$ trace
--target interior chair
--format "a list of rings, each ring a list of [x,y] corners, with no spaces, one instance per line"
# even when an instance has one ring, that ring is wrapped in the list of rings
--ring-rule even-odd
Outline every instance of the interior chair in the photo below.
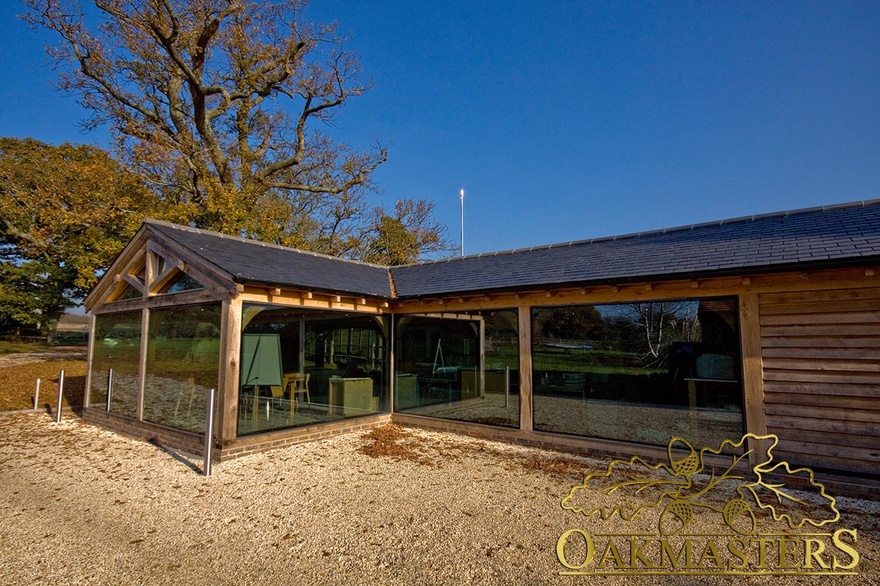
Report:
[[[261,404],[265,401],[265,415],[267,420],[271,419],[271,415],[273,410],[281,408],[284,395],[285,386],[271,385],[254,387],[255,398],[254,403],[255,412],[258,407],[262,410]]]
[[[178,396],[174,412],[174,417],[176,418],[180,415],[182,418],[182,403],[187,402],[185,419],[190,419],[193,404],[195,400],[196,392],[196,387],[194,377],[188,377],[188,385],[179,387],[178,392]],[[184,396],[188,394],[188,400],[186,396]]]
[[[289,388],[290,396],[290,400],[300,402],[304,396],[306,403],[311,403],[309,388],[309,384],[310,374],[291,373],[285,376],[285,389]]]
[[[285,387],[281,386],[270,386],[269,389],[270,389],[271,397],[270,402],[274,405],[279,405],[284,397],[284,391]]]

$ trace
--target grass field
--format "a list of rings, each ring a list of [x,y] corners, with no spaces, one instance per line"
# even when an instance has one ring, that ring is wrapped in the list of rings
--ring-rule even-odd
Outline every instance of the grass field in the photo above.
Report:
[[[541,350],[533,353],[533,370],[539,371],[579,372],[601,374],[645,375],[663,373],[664,369],[645,368],[640,356],[632,353],[608,350],[591,350],[584,352],[568,352]]]
[[[20,343],[4,341],[0,341],[0,355],[16,353],[39,351],[48,347],[46,344],[38,343]]]

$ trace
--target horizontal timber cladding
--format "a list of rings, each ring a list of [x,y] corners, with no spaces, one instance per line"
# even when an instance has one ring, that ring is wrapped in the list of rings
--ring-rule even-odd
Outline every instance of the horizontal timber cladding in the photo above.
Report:
[[[765,407],[768,431],[780,437],[779,456],[794,464],[849,474],[877,474],[880,469],[880,287],[823,291],[768,293],[759,295]]]

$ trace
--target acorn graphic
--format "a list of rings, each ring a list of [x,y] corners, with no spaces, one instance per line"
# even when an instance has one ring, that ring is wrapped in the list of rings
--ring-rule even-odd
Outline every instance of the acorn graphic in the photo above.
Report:
[[[702,467],[699,455],[689,443],[679,438],[676,438],[668,443],[668,456],[673,471],[678,475],[688,478],[700,470]],[[680,443],[690,451],[684,458],[676,459],[672,449],[676,443]]]
[[[753,534],[756,528],[756,520],[752,508],[748,502],[741,497],[732,499],[725,504],[723,508],[722,513],[725,523],[732,529],[738,533],[745,535]]]
[[[680,500],[674,500],[666,506],[661,514],[658,525],[661,535],[673,535],[679,533],[689,525],[693,518],[694,508],[689,502]]]

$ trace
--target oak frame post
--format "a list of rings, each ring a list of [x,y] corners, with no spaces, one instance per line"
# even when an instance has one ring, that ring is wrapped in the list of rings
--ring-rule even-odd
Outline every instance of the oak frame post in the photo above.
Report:
[[[758,293],[747,289],[739,297],[740,335],[741,339],[742,381],[746,432],[758,435],[767,435],[763,382],[763,367],[760,324],[760,313]],[[761,463],[755,459],[759,457],[756,441],[750,440],[750,462],[753,466]]]
[[[221,446],[235,439],[237,434],[238,394],[241,344],[242,302],[239,297],[222,301],[221,318],[221,334],[218,377],[218,408],[216,434]]]
[[[141,328],[141,340],[139,360],[139,374],[137,395],[136,408],[136,419],[143,420],[144,399],[144,395],[146,383],[148,354],[150,339],[150,309],[146,307],[142,309]]]
[[[520,384],[520,431],[525,432],[532,432],[533,428],[532,357],[531,305],[524,303],[518,306],[519,354]]]
[[[89,321],[89,330],[87,352],[87,357],[86,374],[83,399],[83,407],[86,408],[91,405],[91,395],[92,369],[95,344],[96,324],[97,315],[91,314]],[[35,409],[37,408],[35,404]]]

